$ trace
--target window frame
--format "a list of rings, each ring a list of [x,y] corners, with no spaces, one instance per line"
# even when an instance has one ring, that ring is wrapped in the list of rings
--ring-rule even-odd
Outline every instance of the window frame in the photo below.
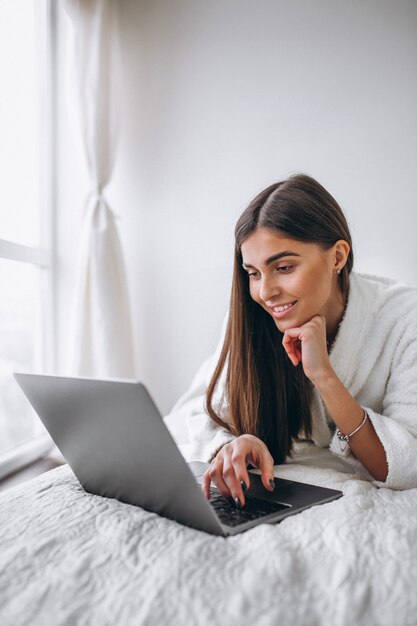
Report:
[[[40,184],[40,217],[41,229],[39,246],[29,246],[0,238],[0,259],[32,264],[41,270],[41,292],[40,297],[42,309],[41,348],[44,370],[55,371],[57,358],[56,346],[56,222],[54,209],[56,196],[56,103],[56,52],[57,14],[54,0],[46,0],[42,3],[32,0],[36,4],[38,13],[36,27],[38,32],[39,50],[39,97],[42,103],[39,114],[40,135],[44,138],[39,156],[41,177]],[[0,479],[33,462],[54,448],[54,443],[46,432],[0,453]]]

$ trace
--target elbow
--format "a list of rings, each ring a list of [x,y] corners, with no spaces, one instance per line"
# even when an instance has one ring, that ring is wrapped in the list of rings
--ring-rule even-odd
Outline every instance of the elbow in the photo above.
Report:
[[[378,449],[378,453],[373,456],[374,461],[370,467],[369,465],[369,470],[374,479],[375,480],[380,482],[385,483],[388,477],[389,471],[388,463],[385,451],[381,444],[379,451]]]
[[[367,468],[369,472],[372,476],[374,480],[380,482],[382,487],[388,480],[390,478],[389,482],[391,482],[392,476],[389,477],[389,467],[387,457],[384,449],[382,449],[383,454],[375,455],[373,458],[373,463],[368,465]]]
[[[386,482],[386,481],[388,477],[388,467],[387,464],[384,468],[379,468],[371,472],[372,475],[374,479],[375,480],[382,483]]]

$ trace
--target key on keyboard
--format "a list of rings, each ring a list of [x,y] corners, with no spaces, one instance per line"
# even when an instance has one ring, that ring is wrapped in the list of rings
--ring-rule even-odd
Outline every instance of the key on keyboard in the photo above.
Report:
[[[289,507],[289,505],[253,498],[247,499],[244,508],[240,510],[233,504],[222,496],[213,496],[210,502],[219,517],[221,522],[229,526],[236,526],[243,523],[266,516]]]

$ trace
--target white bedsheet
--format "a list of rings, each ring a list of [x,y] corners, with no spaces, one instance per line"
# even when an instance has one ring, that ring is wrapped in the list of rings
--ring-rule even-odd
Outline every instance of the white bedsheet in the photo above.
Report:
[[[303,443],[291,463],[277,468],[277,475],[343,490],[345,495],[339,500],[307,510],[273,526],[261,525],[241,535],[224,539],[190,529],[139,508],[85,493],[66,465],[0,495],[0,626],[106,625],[117,626],[140,624],[187,626],[202,625],[260,625],[283,624],[317,626],[362,625],[413,626],[417,624],[417,489],[398,492],[378,488],[358,476],[327,451]]]

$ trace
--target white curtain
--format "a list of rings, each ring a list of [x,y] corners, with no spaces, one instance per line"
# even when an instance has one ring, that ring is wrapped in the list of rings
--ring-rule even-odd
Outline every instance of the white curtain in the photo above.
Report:
[[[113,213],[104,197],[104,189],[111,179],[116,147],[118,113],[117,109],[119,42],[119,32],[117,4],[114,0],[66,0],[66,8],[74,27],[73,74],[74,86],[77,96],[82,137],[91,185],[91,190],[87,198],[80,242],[78,277],[75,300],[75,311],[71,341],[71,373],[83,376],[127,378],[134,378],[134,366],[130,309],[121,247]]]

